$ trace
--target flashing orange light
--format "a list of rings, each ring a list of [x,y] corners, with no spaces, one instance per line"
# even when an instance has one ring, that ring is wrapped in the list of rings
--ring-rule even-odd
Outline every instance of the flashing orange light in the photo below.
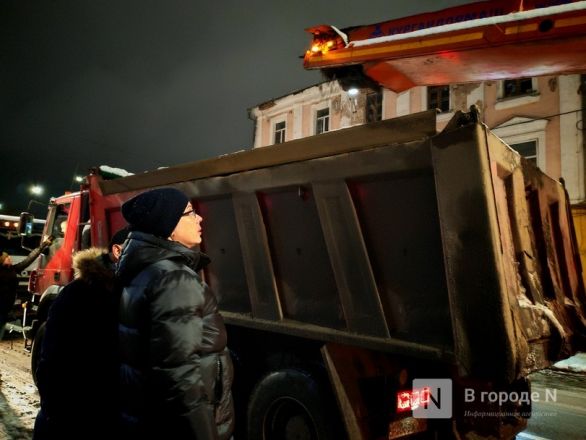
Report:
[[[333,40],[329,40],[326,42],[318,42],[313,44],[310,50],[310,51],[307,52],[311,54],[326,53],[335,46],[335,41]]]
[[[5,221],[4,224],[4,226],[9,227],[10,226],[10,222],[9,221]]]

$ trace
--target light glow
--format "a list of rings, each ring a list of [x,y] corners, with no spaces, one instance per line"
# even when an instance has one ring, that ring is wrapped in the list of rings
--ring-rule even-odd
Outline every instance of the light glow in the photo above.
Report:
[[[417,409],[418,408],[423,405],[427,405],[429,403],[430,395],[430,387],[424,387],[426,388],[401,391],[397,393],[397,412],[403,412]]]
[[[308,51],[312,54],[316,54],[316,55],[320,53],[324,54],[334,47],[335,43],[334,40],[329,40],[326,42],[316,42],[312,45],[310,51]]]
[[[31,186],[29,189],[30,193],[38,196],[43,194],[44,193],[44,189],[42,186],[38,185],[31,185]]]

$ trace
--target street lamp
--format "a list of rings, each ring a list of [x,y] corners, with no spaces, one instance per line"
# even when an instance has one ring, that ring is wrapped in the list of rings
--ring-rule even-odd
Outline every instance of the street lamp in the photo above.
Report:
[[[43,194],[44,192],[44,187],[40,185],[35,184],[30,186],[29,191],[32,195],[39,196]]]

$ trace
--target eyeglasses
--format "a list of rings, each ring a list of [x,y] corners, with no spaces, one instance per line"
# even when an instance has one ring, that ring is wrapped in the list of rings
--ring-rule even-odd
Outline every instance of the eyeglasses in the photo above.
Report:
[[[185,212],[180,216],[189,216],[196,217],[197,215],[197,214],[194,209],[190,209],[192,210]]]

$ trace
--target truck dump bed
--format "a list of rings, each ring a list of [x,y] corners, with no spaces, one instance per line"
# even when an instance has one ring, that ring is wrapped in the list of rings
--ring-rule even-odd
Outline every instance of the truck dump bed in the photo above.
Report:
[[[213,259],[204,276],[218,295],[223,315],[229,324],[275,331],[318,340],[338,342],[410,356],[447,361],[457,365],[462,376],[511,381],[574,351],[584,335],[586,300],[568,200],[563,187],[527,162],[480,123],[461,125],[454,119],[442,133],[435,134],[435,112],[425,112],[413,115],[129,177],[100,182],[99,190],[112,202],[97,236],[105,237],[123,223],[119,210],[120,203],[141,190],[158,186],[174,186],[186,192],[203,219],[203,250]]]

